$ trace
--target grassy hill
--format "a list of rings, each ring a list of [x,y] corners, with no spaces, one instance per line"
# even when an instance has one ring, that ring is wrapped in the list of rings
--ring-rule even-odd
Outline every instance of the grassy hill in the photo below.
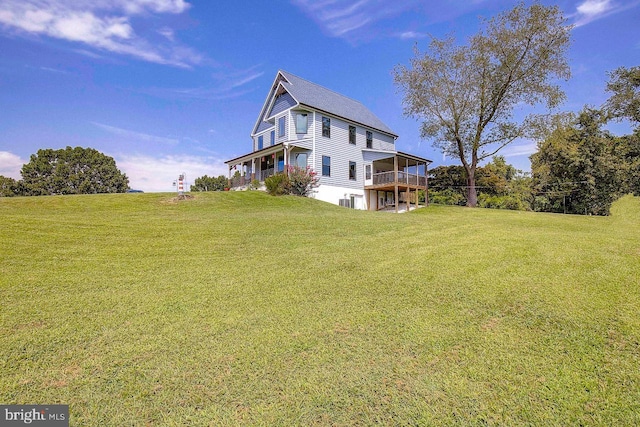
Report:
[[[614,205],[612,217],[589,217],[433,206],[403,215],[354,211],[299,197],[274,198],[258,192],[199,193],[194,200],[174,202],[169,194],[131,194],[0,199],[0,403],[70,404],[71,425],[366,425],[376,423],[394,425],[454,424],[625,425],[640,424],[640,198],[625,197]]]

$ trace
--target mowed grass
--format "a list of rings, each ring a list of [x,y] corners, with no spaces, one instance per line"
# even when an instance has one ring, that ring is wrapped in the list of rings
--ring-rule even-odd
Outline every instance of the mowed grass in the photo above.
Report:
[[[640,199],[627,197],[615,203],[612,217],[589,217],[434,206],[401,215],[350,210],[307,199],[288,197],[274,198],[258,192],[197,193],[195,200],[172,202],[170,194],[131,194],[0,199],[0,404],[70,404],[71,425],[95,426],[160,425],[626,425],[640,424]]]

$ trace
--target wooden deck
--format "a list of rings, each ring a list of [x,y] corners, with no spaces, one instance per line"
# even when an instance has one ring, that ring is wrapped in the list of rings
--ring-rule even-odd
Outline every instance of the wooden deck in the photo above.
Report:
[[[365,189],[369,190],[392,191],[397,187],[413,190],[426,189],[427,181],[426,176],[421,176],[419,175],[406,173],[402,171],[397,171],[397,175],[395,171],[387,171],[389,172],[384,172],[373,174],[372,179],[372,184],[368,185],[365,185]]]

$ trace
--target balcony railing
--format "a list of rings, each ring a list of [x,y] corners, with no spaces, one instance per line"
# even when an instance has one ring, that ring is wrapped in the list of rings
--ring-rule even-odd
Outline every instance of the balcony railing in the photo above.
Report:
[[[421,186],[426,186],[426,177],[415,174],[412,174],[401,171],[398,171],[397,180],[396,180],[394,171],[387,171],[389,172],[384,172],[373,174],[373,185],[397,184],[403,184]]]

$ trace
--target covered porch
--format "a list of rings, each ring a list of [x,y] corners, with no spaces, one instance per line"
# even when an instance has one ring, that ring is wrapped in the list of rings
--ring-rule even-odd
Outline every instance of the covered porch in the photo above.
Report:
[[[228,175],[230,188],[240,188],[248,185],[255,180],[262,182],[267,178],[277,173],[286,171],[289,165],[296,166],[307,167],[307,150],[291,144],[280,143],[249,154],[247,154],[225,162],[229,166]]]
[[[411,204],[415,205],[414,209],[418,207],[420,189],[425,192],[425,204],[428,204],[428,193],[427,170],[431,161],[420,157],[396,151],[394,155],[373,160],[370,171],[365,171],[365,191],[368,198],[370,210],[387,210],[391,208],[396,212],[411,210]],[[400,204],[404,204],[404,208]]]

